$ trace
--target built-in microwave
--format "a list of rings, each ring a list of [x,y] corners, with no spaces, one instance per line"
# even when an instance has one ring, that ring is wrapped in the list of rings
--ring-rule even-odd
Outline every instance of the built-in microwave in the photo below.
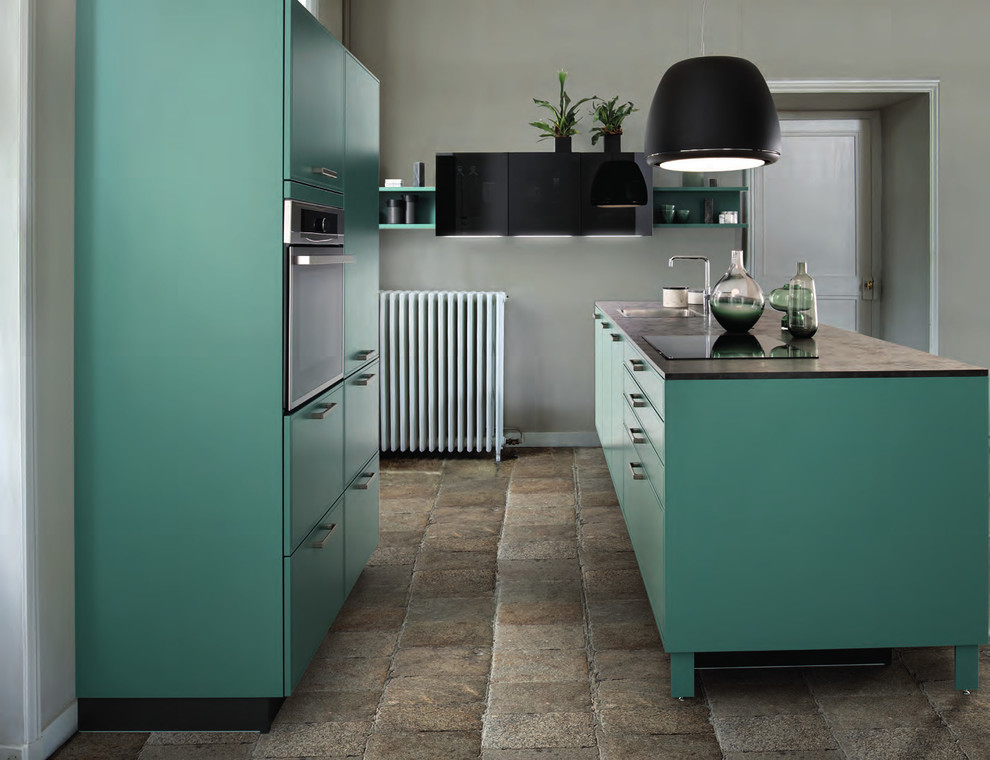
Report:
[[[283,245],[284,267],[284,412],[290,413],[342,378],[344,366],[344,266],[355,260],[344,252],[344,213],[341,208],[285,199]]]

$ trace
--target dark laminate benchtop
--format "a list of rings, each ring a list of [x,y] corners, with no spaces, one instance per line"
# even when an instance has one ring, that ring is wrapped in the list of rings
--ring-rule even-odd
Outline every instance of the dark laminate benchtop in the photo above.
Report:
[[[612,301],[596,303],[610,321],[624,333],[667,380],[694,379],[809,378],[848,377],[987,376],[989,370],[822,324],[813,338],[817,347],[819,358],[815,359],[667,359],[645,340],[645,336],[669,334],[705,334],[706,328],[703,318],[625,318],[619,312],[619,308],[660,306],[655,302],[625,302]],[[768,308],[751,332],[780,339],[781,344],[785,343],[780,330],[780,313]],[[711,330],[716,336],[722,332],[719,324],[713,318]]]

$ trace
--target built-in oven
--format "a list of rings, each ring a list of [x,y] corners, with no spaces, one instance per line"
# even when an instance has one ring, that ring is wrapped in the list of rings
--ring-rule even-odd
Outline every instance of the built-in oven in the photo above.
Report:
[[[293,200],[285,200],[283,245],[284,265],[284,409],[287,414],[296,409],[343,377],[344,363],[344,266],[355,260],[344,252],[344,211],[340,208]]]

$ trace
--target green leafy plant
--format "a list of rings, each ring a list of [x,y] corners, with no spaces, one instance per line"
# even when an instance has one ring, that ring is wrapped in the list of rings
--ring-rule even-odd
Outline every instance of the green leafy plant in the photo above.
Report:
[[[530,122],[530,125],[542,130],[540,139],[572,136],[577,133],[576,125],[580,118],[577,113],[578,107],[588,101],[595,100],[598,96],[593,96],[573,102],[564,89],[567,72],[562,70],[557,73],[560,84],[560,92],[559,105],[555,106],[547,101],[536,98],[533,98],[534,103],[549,110],[553,113],[553,119]]]
[[[633,107],[632,101],[621,105],[617,105],[618,95],[610,100],[606,101],[594,98],[598,103],[594,103],[590,114],[594,117],[594,121],[602,126],[592,128],[592,145],[596,144],[598,140],[606,135],[619,135],[623,134],[622,123],[630,113],[640,110]]]

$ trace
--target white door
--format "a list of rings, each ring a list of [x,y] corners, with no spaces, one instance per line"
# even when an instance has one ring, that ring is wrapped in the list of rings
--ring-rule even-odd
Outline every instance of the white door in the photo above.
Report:
[[[870,335],[877,331],[872,306],[879,293],[879,283],[873,276],[879,272],[879,177],[872,137],[874,132],[879,146],[878,122],[871,118],[818,119],[813,118],[781,119],[782,142],[781,159],[774,165],[751,172],[752,204],[751,268],[766,291],[784,285],[795,272],[798,261],[806,261],[817,286],[819,322]]]

